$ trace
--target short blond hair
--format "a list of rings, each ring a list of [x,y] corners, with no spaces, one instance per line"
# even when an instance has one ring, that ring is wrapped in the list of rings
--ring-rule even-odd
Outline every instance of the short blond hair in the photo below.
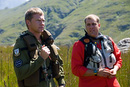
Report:
[[[31,19],[32,19],[34,14],[37,14],[44,15],[43,11],[41,11],[43,10],[37,7],[35,7],[28,9],[25,13],[25,20],[27,20],[31,21]]]
[[[96,23],[100,23],[100,19],[97,15],[93,14],[89,14],[91,15],[86,16],[84,20],[84,21],[86,25],[86,20],[89,19],[94,19],[98,22]]]

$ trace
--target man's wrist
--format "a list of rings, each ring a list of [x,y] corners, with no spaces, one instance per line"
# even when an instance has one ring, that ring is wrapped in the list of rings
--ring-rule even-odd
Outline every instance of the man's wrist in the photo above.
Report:
[[[97,76],[98,70],[94,69],[96,70],[93,71],[95,76]]]

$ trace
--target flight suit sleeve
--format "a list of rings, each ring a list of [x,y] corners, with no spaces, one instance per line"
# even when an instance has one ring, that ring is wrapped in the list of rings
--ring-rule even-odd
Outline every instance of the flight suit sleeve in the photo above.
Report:
[[[28,56],[28,51],[27,47],[22,38],[18,38],[16,41],[13,51],[13,55],[14,69],[18,80],[22,80],[28,77],[38,70],[41,66],[43,62],[44,61],[42,57],[38,56],[38,57],[34,59],[30,59],[29,54]]]
[[[84,44],[80,41],[78,41],[74,43],[72,51],[71,64],[71,70],[74,75],[80,77],[82,77],[88,69],[89,68],[87,68],[83,65],[84,63],[84,48],[85,50]]]
[[[116,62],[115,65],[119,67],[119,70],[122,66],[122,63],[121,52],[117,46],[114,42],[112,38],[110,36],[110,39],[112,42],[114,50],[114,52],[113,52],[116,58]]]
[[[58,55],[59,67],[59,73],[60,77],[56,79],[58,83],[59,87],[61,85],[65,85],[64,75],[65,77],[64,73],[63,64],[63,62],[61,57],[59,56]]]

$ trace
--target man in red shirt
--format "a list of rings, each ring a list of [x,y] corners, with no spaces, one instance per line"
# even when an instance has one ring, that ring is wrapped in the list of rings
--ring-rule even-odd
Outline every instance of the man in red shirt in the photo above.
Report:
[[[122,64],[121,53],[120,51],[112,39],[113,38],[108,37],[104,35],[99,32],[100,26],[100,21],[99,17],[93,14],[89,14],[91,15],[86,16],[85,21],[86,30],[84,31],[86,32],[85,36],[81,39],[74,43],[72,53],[71,65],[72,71],[73,74],[79,77],[79,87],[120,87],[120,86],[116,78],[116,74],[119,69],[121,68]]]

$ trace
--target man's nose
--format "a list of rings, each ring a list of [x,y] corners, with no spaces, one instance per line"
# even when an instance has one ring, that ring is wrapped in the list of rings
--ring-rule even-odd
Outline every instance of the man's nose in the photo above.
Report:
[[[42,23],[40,24],[45,25],[45,22],[43,21],[40,22]]]
[[[93,28],[95,26],[91,24],[90,23],[90,28]]]

